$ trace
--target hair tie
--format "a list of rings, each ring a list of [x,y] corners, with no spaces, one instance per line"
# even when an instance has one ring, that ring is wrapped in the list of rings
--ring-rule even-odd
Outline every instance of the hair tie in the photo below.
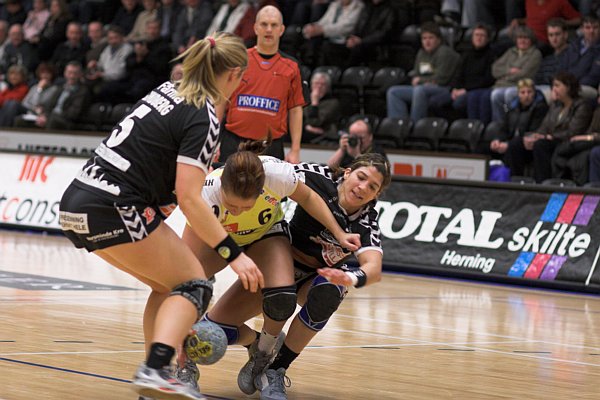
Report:
[[[216,42],[214,38],[209,36],[206,39],[209,41],[211,49],[212,48],[214,48],[216,44]]]

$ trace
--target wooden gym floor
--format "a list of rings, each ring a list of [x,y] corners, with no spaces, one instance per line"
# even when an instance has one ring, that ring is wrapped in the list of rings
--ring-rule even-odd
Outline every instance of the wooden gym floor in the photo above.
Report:
[[[325,329],[287,371],[293,385],[287,390],[290,399],[600,399],[600,297],[398,274],[386,274],[380,284],[351,292]],[[8,400],[70,399],[138,399],[128,384],[135,369],[143,358],[142,313],[148,290],[132,278],[105,264],[97,257],[75,249],[61,236],[0,231],[0,398]],[[246,360],[245,349],[233,345],[219,363],[201,369],[201,388],[209,399],[258,399],[258,395],[244,396],[236,386],[237,371]],[[218,274],[216,296],[220,294],[233,277],[232,272]]]

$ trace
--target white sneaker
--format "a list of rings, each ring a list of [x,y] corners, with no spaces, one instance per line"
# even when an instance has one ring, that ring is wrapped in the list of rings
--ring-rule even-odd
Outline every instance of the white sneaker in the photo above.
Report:
[[[142,363],[136,372],[132,383],[136,392],[141,396],[148,397],[154,397],[162,399],[183,400],[207,400],[198,391],[184,384],[172,376],[171,366],[166,366],[160,369],[149,368],[145,363]]]

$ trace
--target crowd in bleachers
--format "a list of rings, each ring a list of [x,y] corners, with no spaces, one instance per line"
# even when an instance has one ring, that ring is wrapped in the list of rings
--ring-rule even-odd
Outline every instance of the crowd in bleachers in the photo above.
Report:
[[[299,59],[304,79],[310,82],[310,102],[304,110],[303,142],[340,146],[340,131],[347,131],[360,114],[373,135],[374,143],[384,148],[483,153],[503,162],[516,176],[532,176],[538,183],[552,178],[569,179],[581,185],[600,178],[600,134],[600,116],[596,116],[600,70],[600,0],[252,0],[0,0],[0,126],[34,127],[51,129],[106,130],[119,120],[139,98],[178,70],[172,59],[197,40],[216,30],[226,30],[241,36],[249,48],[255,44],[253,25],[257,10],[268,4],[279,6],[287,28],[281,39],[281,50]]]

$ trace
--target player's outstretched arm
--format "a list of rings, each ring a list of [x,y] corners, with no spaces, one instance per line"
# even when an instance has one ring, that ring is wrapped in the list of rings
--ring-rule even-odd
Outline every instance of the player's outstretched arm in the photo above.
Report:
[[[351,251],[356,251],[361,245],[359,234],[349,233],[345,232],[339,225],[324,200],[315,192],[305,184],[299,181],[297,188],[289,197],[295,201],[313,217],[324,225],[334,236],[337,239],[341,246]]]

